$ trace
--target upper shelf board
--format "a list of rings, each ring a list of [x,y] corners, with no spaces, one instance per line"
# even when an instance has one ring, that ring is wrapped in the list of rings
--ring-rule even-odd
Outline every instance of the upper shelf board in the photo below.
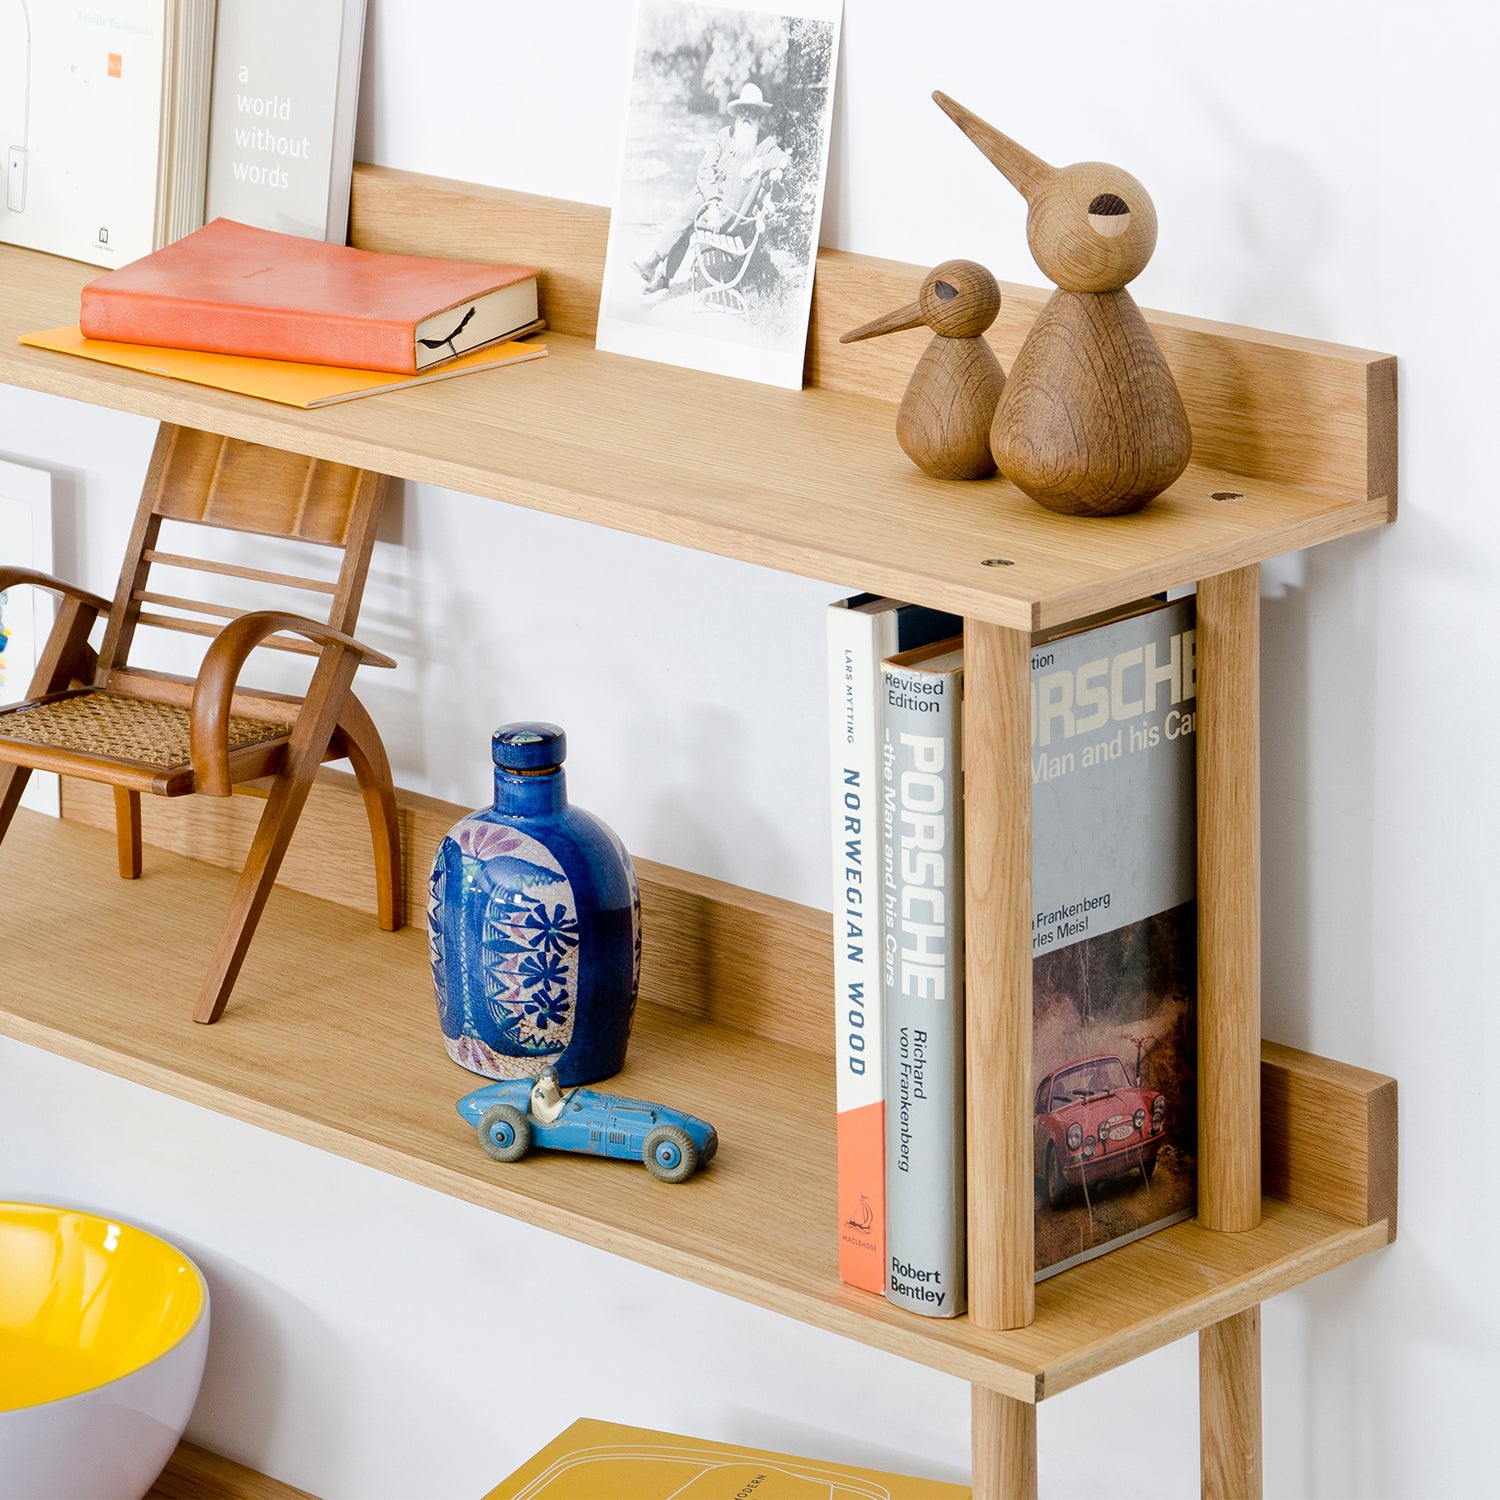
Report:
[[[945,484],[918,473],[894,440],[894,406],[921,348],[920,332],[846,348],[837,333],[913,296],[919,269],[833,251],[820,253],[805,391],[790,392],[594,351],[592,337],[608,220],[604,210],[363,166],[356,173],[351,239],[368,248],[541,264],[548,359],[307,412],[18,346],[19,334],[77,322],[80,289],[95,269],[36,253],[0,246],[0,380],[538,509],[854,588],[890,594],[1014,628],[1037,630],[1227,570],[1390,522],[1395,508],[1395,360],[1389,356],[1149,313],[1183,393],[1195,431],[1195,462],[1170,490],[1135,515],[1099,521],[1045,513],[1004,480]],[[1005,285],[1002,313],[990,336],[1007,366],[1045,294]]]

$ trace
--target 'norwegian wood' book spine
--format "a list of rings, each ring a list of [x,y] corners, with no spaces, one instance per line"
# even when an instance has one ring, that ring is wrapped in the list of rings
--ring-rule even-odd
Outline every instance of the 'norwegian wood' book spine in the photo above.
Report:
[[[926,1316],[951,1317],[964,1312],[966,1296],[962,751],[962,643],[950,642],[893,657],[883,669],[881,862],[882,986],[886,1011],[886,1098],[887,1299]]]
[[[878,1293],[886,1286],[883,1010],[880,967],[881,935],[879,843],[880,795],[879,701],[883,658],[955,633],[962,623],[953,615],[868,594],[830,604],[827,618],[833,879],[839,1273],[845,1283]]]

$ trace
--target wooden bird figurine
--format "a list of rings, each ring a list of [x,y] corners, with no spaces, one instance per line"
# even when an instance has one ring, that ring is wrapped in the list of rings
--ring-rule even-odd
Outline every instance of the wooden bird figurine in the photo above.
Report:
[[[921,326],[931,327],[934,335],[912,373],[898,410],[896,436],[904,452],[925,472],[940,479],[975,479],[989,476],[997,470],[990,443],[990,426],[1007,377],[983,334],[996,318],[1001,300],[998,283],[986,268],[969,260],[949,260],[935,267],[923,280],[917,301],[842,335],[840,342],[846,343]]]
[[[1116,515],[1136,510],[1167,488],[1183,472],[1191,453],[1191,431],[1175,382],[1151,330],[1125,286],[1147,265],[1155,245],[1158,221],[1151,200],[1137,179],[1116,166],[1092,161],[1055,169],[939,91],[932,97],[1028,201],[1027,240],[1039,268],[1057,285],[1017,354],[991,429],[992,452],[1001,472],[1038,503],[1057,512],[1085,515]]]

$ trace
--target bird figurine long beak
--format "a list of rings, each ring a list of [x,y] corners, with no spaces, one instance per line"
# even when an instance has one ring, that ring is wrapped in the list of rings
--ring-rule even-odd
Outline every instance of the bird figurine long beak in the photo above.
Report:
[[[1057,170],[941,91],[934,91],[932,98],[1030,203],[1036,194],[1048,185],[1057,175]]]
[[[882,317],[877,318],[840,336],[840,343],[849,343],[924,326],[926,322],[921,303],[916,301]]]

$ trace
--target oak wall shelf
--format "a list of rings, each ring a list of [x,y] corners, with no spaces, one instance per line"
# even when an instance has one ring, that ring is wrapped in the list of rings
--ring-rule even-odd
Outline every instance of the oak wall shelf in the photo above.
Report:
[[[1195,430],[1194,463],[1144,511],[1099,522],[1044,512],[1002,479],[948,485],[915,472],[894,438],[894,410],[925,335],[917,331],[853,350],[838,335],[908,296],[920,269],[828,250],[819,254],[804,392],[786,392],[604,354],[591,347],[608,223],[604,209],[362,166],[355,173],[350,239],[364,248],[541,264],[547,359],[306,413],[17,346],[18,334],[73,323],[89,267],[0,246],[0,381],[248,439],[964,614],[966,639],[967,993],[970,1313],[949,1323],[913,1318],[836,1280],[829,1055],[776,1044],[774,1002],[735,957],[748,929],[760,953],[784,951],[782,1005],[827,1007],[828,919],[660,868],[645,873],[654,926],[643,1023],[628,1066],[632,1088],[711,1100],[727,1149],[669,1223],[645,1219],[633,1185],[574,1161],[497,1176],[436,1101],[462,1091],[431,1041],[421,936],[351,932],[335,941],[352,981],[318,968],[326,931],[342,931],[340,910],[287,889],[277,895],[229,1016],[208,1034],[184,1021],[175,994],[199,962],[191,927],[155,938],[88,843],[89,804],[69,793],[67,823],[18,825],[0,859],[106,872],[89,892],[105,923],[153,956],[152,994],[135,994],[127,962],[92,989],[89,954],[65,977],[24,942],[18,982],[0,1004],[2,1031],[970,1379],[975,1500],[1036,1494],[1036,1401],[1171,1339],[1200,1330],[1204,1495],[1260,1493],[1259,1300],[1386,1243],[1395,1232],[1395,1086],[1389,1079],[1260,1043],[1258,565],[1270,557],[1387,525],[1396,515],[1396,372],[1391,356],[1147,311]],[[1199,1217],[1033,1287],[1032,1266],[1029,633],[1170,588],[1197,584],[1199,700]],[[313,975],[337,1015],[344,983],[375,995],[401,1054],[323,1076],[304,1009],[285,1005],[285,972]],[[1003,283],[1001,314],[987,335],[1007,367],[1047,294]],[[792,1168],[754,1143],[771,1098],[810,1140]],[[202,865],[160,858],[154,880],[178,889],[151,909],[195,911]],[[28,882],[24,919],[55,934],[78,898]],[[696,455],[709,448],[748,478],[727,498],[706,491]],[[415,862],[444,809],[411,800],[406,855]],[[202,857],[204,831],[160,823],[147,835]],[[1316,1131],[1332,1119],[1346,1148],[1331,1164]],[[369,1098],[403,1101],[383,1115]]]

